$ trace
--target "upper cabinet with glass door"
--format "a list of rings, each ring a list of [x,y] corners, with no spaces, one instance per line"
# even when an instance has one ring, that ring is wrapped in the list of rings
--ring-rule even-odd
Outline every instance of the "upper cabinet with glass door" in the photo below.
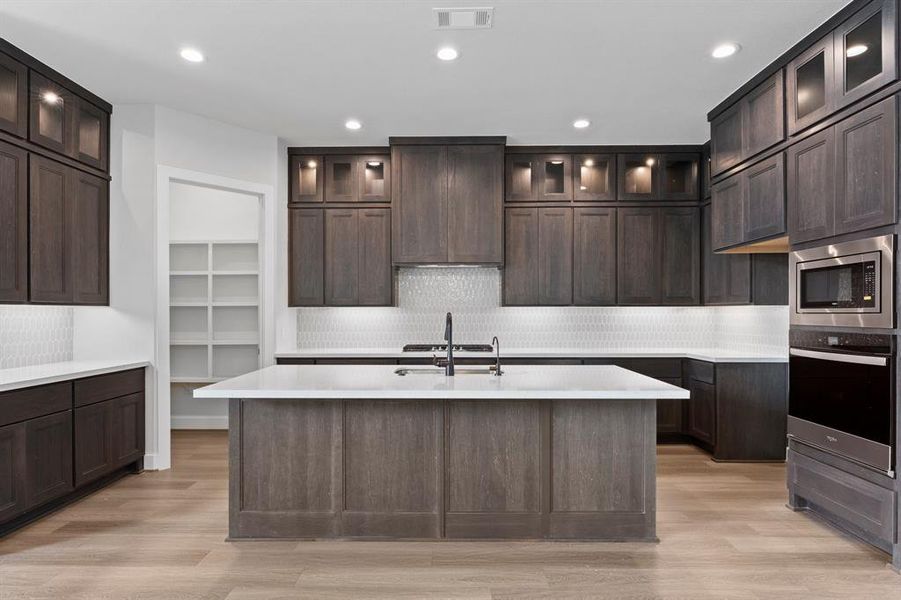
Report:
[[[574,186],[574,200],[579,201],[611,201],[616,199],[615,155],[609,154],[580,154],[574,156]]]
[[[22,138],[27,135],[28,123],[27,119],[28,109],[28,70],[23,64],[11,58],[4,54],[0,53],[0,130]]]
[[[324,169],[322,157],[317,155],[289,155],[289,204],[321,203],[323,199],[323,175]]]
[[[895,0],[874,0],[852,16],[832,32],[790,62],[787,69],[788,133],[794,134],[897,79],[896,42],[896,13]]]
[[[324,197],[326,203],[357,202],[390,202],[390,161],[387,155],[331,155],[325,157],[325,172]]]
[[[509,202],[563,201],[573,201],[573,156],[569,154],[508,154],[506,158],[505,173],[505,199]]]
[[[659,198],[659,157],[655,154],[619,154],[618,159],[618,200],[653,200]]]

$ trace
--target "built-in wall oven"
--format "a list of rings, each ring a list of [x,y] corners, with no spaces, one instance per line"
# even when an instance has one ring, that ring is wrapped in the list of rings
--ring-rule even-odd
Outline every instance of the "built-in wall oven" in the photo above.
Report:
[[[790,258],[790,322],[795,325],[814,325],[844,327],[894,328],[893,280],[894,266],[894,235],[885,235],[791,252]]]
[[[790,437],[892,475],[894,471],[895,421],[895,345],[893,336],[888,334],[844,333],[792,329],[790,333],[790,387],[787,431]]]

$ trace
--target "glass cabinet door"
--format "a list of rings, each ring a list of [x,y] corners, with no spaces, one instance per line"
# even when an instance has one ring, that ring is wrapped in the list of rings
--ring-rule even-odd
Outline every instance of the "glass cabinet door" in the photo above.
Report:
[[[303,155],[291,155],[289,162],[289,203],[318,203],[323,201],[323,165],[321,156]]]
[[[698,155],[689,153],[683,154],[675,153],[660,155],[659,173],[661,177],[660,188],[660,198],[674,200],[698,200],[699,160]]]
[[[72,137],[72,122],[74,98],[61,86],[32,71],[31,75],[30,96],[30,131],[29,138],[32,142],[64,154],[69,154],[73,148]]]
[[[895,0],[875,0],[837,28],[834,34],[836,65],[837,108],[847,105],[897,78],[897,69],[895,57]]]
[[[357,201],[359,197],[356,172],[357,166],[357,156],[325,156],[325,202],[352,202]]]
[[[507,201],[537,201],[537,171],[535,167],[537,160],[535,156],[526,154],[509,154],[506,156],[505,175],[506,182],[505,189],[505,197]]]
[[[27,133],[27,126],[28,71],[25,66],[4,54],[0,54],[0,130],[10,133],[19,137],[25,137]]]
[[[600,201],[615,199],[615,155],[591,154],[574,155],[574,200]]]
[[[572,157],[568,155],[541,155],[537,161],[539,170],[538,193],[538,201],[565,201],[573,199],[572,180]]]
[[[659,195],[658,171],[659,167],[659,156],[652,154],[619,154],[618,159],[618,200],[633,200],[656,199]]]
[[[788,118],[789,132],[793,134],[825,117],[833,110],[834,82],[834,67],[832,35],[830,34],[796,58],[787,66],[788,108]]]
[[[106,169],[106,147],[108,135],[109,114],[85,100],[79,99],[75,111],[76,115],[75,138],[75,148],[74,157],[80,161],[101,169]]]
[[[359,200],[363,202],[390,202],[390,159],[386,156],[364,156],[359,158],[358,166],[359,188]]]

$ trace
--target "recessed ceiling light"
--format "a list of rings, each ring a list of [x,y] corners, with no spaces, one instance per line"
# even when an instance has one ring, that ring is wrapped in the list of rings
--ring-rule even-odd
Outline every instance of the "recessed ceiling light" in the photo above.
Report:
[[[712,56],[719,59],[728,57],[733,55],[739,51],[741,47],[736,43],[732,42],[728,42],[719,45],[714,48],[711,53]]]
[[[362,125],[360,121],[354,119],[350,119],[345,122],[345,127],[350,130],[357,130],[361,129]]]
[[[451,47],[441,47],[437,52],[437,56],[440,60],[445,61],[452,61],[458,58],[459,52],[455,48]]]
[[[590,126],[590,121],[586,119],[578,119],[573,122],[573,127],[578,129],[582,129],[586,128]]]
[[[55,92],[51,91],[45,91],[42,95],[43,101],[49,104],[56,104],[61,99]]]
[[[185,60],[189,62],[195,63],[199,63],[203,62],[205,58],[202,52],[195,48],[187,47],[181,49],[180,56]]]
[[[846,57],[853,57],[858,56],[867,52],[868,48],[867,44],[858,44],[850,46],[846,50]]]

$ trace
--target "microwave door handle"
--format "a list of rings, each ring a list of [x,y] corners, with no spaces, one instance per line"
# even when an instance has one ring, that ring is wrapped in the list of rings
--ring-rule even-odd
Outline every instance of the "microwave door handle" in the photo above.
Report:
[[[886,366],[888,358],[880,356],[856,355],[792,348],[788,351],[791,356],[795,356],[839,362],[878,366]]]

